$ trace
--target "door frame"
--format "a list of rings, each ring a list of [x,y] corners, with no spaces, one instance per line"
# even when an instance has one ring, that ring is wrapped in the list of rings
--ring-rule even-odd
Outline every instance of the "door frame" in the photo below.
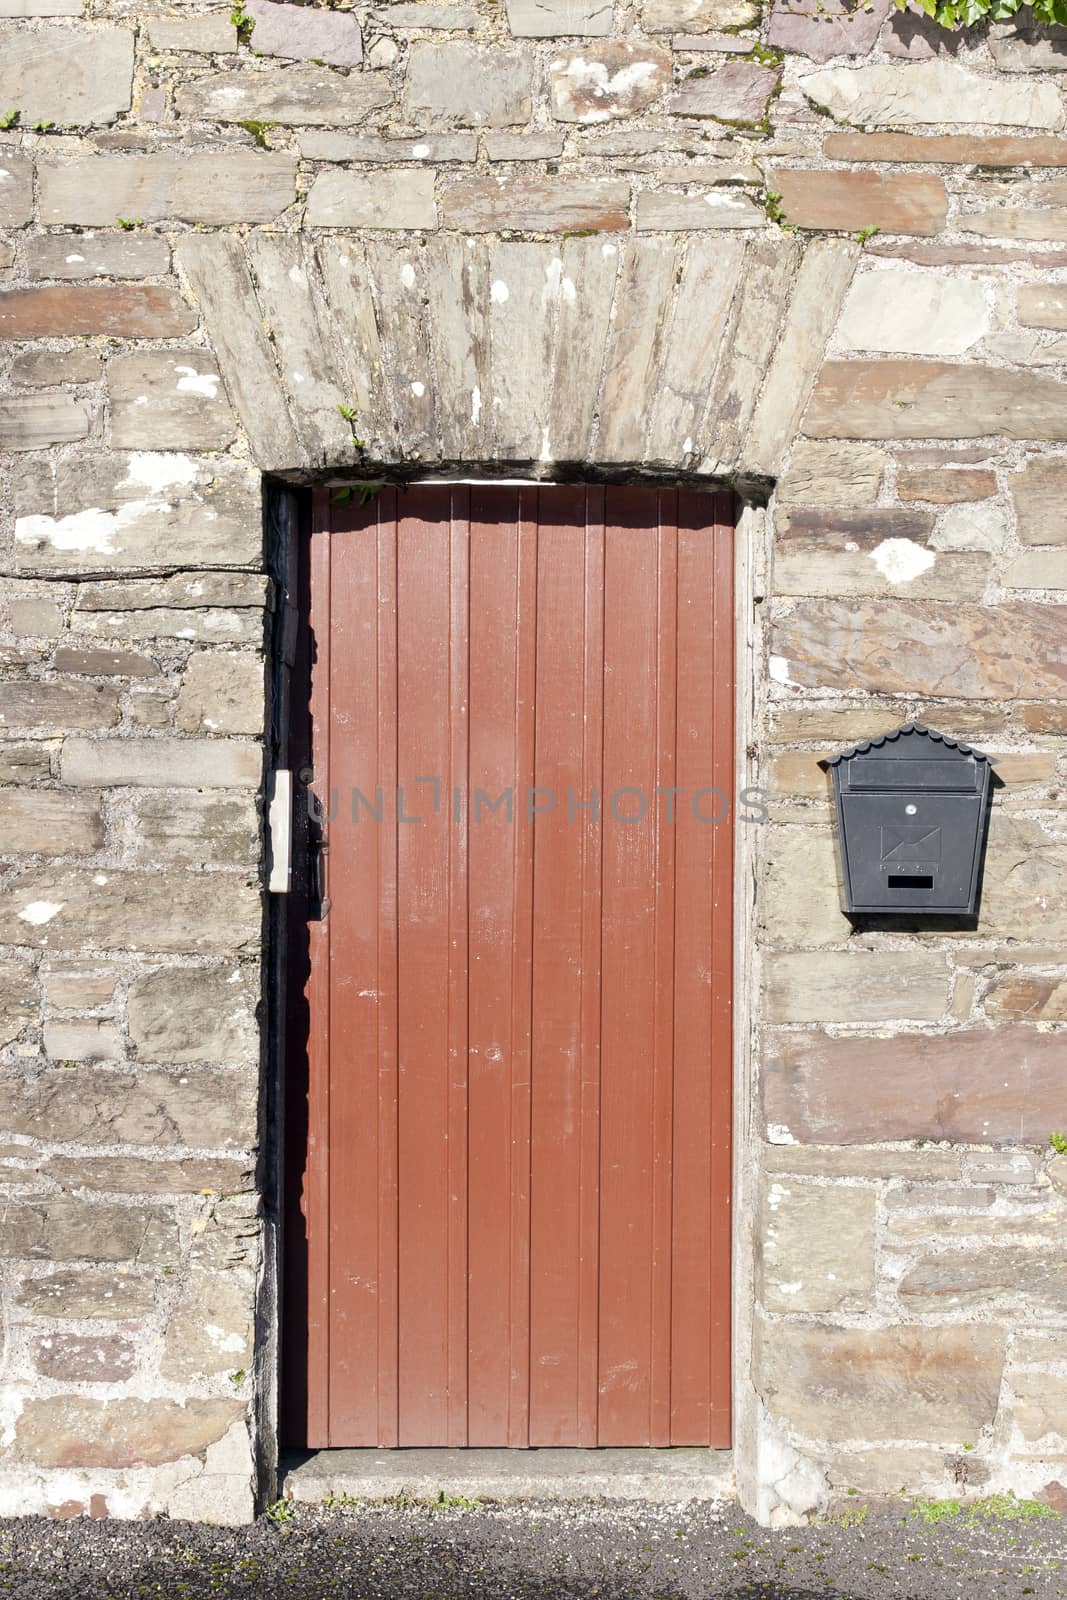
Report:
[[[290,1305],[298,1253],[293,1247],[291,1201],[293,1151],[299,1145],[300,1125],[286,1087],[299,1046],[301,1006],[291,1004],[291,991],[300,1000],[307,953],[301,949],[300,926],[306,927],[307,884],[297,885],[297,893],[272,898],[268,971],[269,1061],[264,1140],[266,1168],[273,1181],[268,1186],[268,1251],[260,1309],[259,1366],[269,1380],[259,1387],[263,1469],[266,1495],[276,1493],[278,1452],[303,1449],[292,1413],[301,1411],[300,1362],[293,1360]],[[739,811],[734,832],[733,929],[733,1076],[731,1274],[731,1369],[732,1455],[740,1488],[754,1481],[758,1436],[758,1402],[750,1380],[754,1277],[752,1219],[755,1213],[755,1162],[749,1148],[756,1003],[759,988],[751,890],[762,859],[762,828],[742,826]],[[310,536],[312,495],[278,481],[268,487],[268,531],[279,595],[275,624],[271,735],[273,765],[299,769],[299,682],[309,674],[305,546]],[[769,565],[769,521],[764,494],[746,495],[734,488],[734,798],[758,781],[757,751],[750,740],[764,694],[764,578]],[[411,480],[418,483],[515,484],[543,487],[559,479],[435,474]],[[731,487],[720,482],[679,478],[674,473],[657,480],[641,477],[643,486],[698,488],[710,494]],[[308,821],[294,806],[293,860],[296,864],[307,855]],[[596,482],[603,475],[592,471],[580,474],[581,481]]]

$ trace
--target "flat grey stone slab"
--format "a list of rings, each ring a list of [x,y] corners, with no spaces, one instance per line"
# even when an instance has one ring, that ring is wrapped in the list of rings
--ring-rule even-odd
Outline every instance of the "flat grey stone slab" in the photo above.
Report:
[[[379,1499],[397,1495],[402,1490],[411,1497],[435,1499],[440,1492],[474,1498],[575,1500],[601,1497],[674,1503],[691,1500],[730,1500],[735,1493],[732,1452],[701,1448],[533,1449],[335,1449],[283,1460],[280,1493],[299,1501],[317,1502],[329,1495]]]

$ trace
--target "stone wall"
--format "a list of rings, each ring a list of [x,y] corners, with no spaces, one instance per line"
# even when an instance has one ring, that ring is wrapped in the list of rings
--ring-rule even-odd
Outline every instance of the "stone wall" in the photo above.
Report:
[[[0,0],[0,1016],[0,1281],[4,1322],[0,1512],[248,1516],[274,1377],[252,1337],[271,1193],[260,1150],[263,915],[259,810],[271,596],[262,530],[263,473],[300,481],[452,465],[552,476],[557,463],[724,478],[771,508],[748,552],[755,604],[741,628],[756,655],[746,779],[769,789],[770,823],[745,842],[758,931],[740,1040],[755,1039],[752,1111],[739,1136],[739,1170],[758,1201],[739,1218],[738,1469],[744,1502],[777,1522],[823,1507],[834,1492],[994,1487],[1067,1496],[1067,1277],[1061,1259],[1067,1176],[1048,1135],[1067,1124],[1063,1071],[1067,992],[1067,532],[1067,152],[1062,39],[1014,27],[939,36],[919,16],[802,0],[761,13],[750,0],[506,0],[321,8],[249,0],[240,31],[225,7],[102,0]],[[822,754],[912,716],[991,751],[1001,773],[977,932],[853,931],[839,912]]]

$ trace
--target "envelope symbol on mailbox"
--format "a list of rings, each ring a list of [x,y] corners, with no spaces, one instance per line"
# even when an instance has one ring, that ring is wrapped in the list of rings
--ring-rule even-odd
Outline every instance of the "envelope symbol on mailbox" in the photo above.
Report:
[[[941,828],[903,824],[881,827],[881,861],[908,861],[939,862],[941,858]]]

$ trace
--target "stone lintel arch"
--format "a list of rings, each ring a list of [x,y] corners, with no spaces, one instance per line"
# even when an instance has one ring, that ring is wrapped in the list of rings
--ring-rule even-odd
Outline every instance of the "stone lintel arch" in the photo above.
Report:
[[[545,243],[442,236],[421,243],[338,235],[253,231],[246,236],[190,235],[179,246],[178,261],[202,310],[208,336],[260,468],[300,482],[337,469],[413,471],[474,464],[495,469],[531,465],[548,477],[556,466],[693,474],[754,487],[773,481],[795,434],[859,253],[846,239],[726,234],[640,237],[595,235]]]

